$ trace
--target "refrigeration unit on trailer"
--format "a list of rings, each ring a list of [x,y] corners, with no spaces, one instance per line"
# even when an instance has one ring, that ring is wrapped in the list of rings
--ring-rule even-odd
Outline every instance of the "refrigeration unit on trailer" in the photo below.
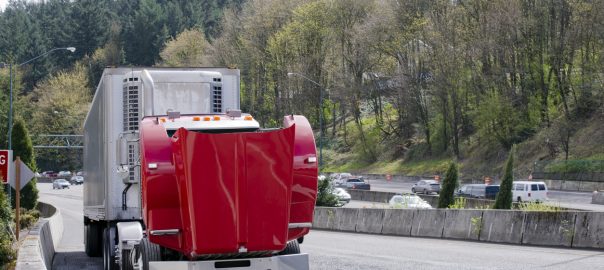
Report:
[[[314,137],[309,122],[303,116],[293,115],[284,116],[282,128],[263,130],[253,116],[239,111],[240,70],[225,68],[106,68],[102,76],[84,125],[84,203],[85,249],[88,256],[103,256],[104,269],[308,269],[308,254],[300,254],[299,245],[311,227],[317,191],[317,163]]]

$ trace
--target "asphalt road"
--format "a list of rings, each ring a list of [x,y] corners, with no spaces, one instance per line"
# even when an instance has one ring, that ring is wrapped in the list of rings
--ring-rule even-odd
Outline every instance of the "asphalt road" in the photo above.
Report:
[[[573,269],[603,269],[604,261],[604,253],[596,251],[519,246],[433,239],[331,232],[314,230],[306,237],[301,250],[310,255],[311,269],[449,269]],[[88,258],[84,253],[83,239],[82,186],[74,186],[70,189],[52,191],[51,184],[39,183],[40,200],[51,204],[59,208],[63,216],[64,226],[63,236],[53,263],[53,270],[61,269],[102,269],[102,262],[100,258]]]
[[[38,183],[37,186],[39,190],[39,200],[50,204],[60,209],[63,220],[63,236],[57,249],[53,264],[53,270],[58,270],[103,269],[102,258],[89,258],[84,252],[84,247],[83,240],[84,236],[83,215],[83,196],[82,185],[72,186],[68,189],[56,190],[52,190],[52,184],[48,183]]]
[[[314,230],[306,237],[302,247],[302,252],[310,253],[311,269],[411,269],[415,270],[424,269],[508,269],[512,270],[527,269],[559,269],[563,270],[578,269],[604,269],[604,252],[594,251],[490,244],[480,242],[450,241],[438,239],[387,236],[319,231]]]
[[[557,206],[568,208],[595,211],[604,211],[604,205],[599,205],[591,204],[592,193],[590,192],[555,191],[550,190],[548,193],[548,203]],[[371,190],[376,191],[402,193],[410,193],[414,182],[400,181],[388,181],[380,179],[365,180],[371,184]]]

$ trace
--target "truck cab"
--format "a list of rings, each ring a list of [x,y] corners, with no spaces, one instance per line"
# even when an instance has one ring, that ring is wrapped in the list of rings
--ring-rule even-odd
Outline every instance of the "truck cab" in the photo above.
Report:
[[[85,241],[86,253],[90,256],[104,255],[105,269],[164,268],[179,266],[199,269],[200,265],[239,264],[276,269],[282,264],[295,262],[295,269],[308,269],[307,254],[300,254],[297,239],[301,239],[311,227],[317,188],[316,150],[312,130],[308,121],[302,116],[289,115],[284,117],[282,129],[262,129],[253,116],[239,111],[239,70],[223,68],[115,68],[105,70],[85,123],[84,156],[84,170],[87,178],[84,183]]]

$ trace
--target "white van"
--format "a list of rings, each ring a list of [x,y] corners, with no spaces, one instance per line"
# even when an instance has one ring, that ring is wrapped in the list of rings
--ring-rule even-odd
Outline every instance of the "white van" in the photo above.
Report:
[[[522,181],[514,181],[512,189],[513,193],[513,200],[520,202],[521,201],[539,201],[543,202],[543,201],[547,200],[548,190],[546,185],[544,182]]]

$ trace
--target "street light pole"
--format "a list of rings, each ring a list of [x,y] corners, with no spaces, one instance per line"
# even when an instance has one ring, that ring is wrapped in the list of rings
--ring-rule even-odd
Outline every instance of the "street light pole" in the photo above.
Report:
[[[324,87],[322,85],[315,81],[302,74],[293,72],[290,72],[286,74],[290,77],[295,75],[299,76],[316,85],[319,86],[320,90],[320,99],[319,120],[320,129],[319,148],[319,169],[321,169],[323,164],[322,160],[323,154],[322,156],[323,142],[323,91]]]
[[[8,130],[8,150],[12,150],[12,130],[13,108],[13,72],[12,67],[13,67],[12,63],[9,63],[10,82],[9,107],[9,112],[8,121],[9,125]],[[47,55],[54,51],[59,50],[67,50],[73,53],[77,49],[74,47],[62,47],[58,48],[54,48],[42,54],[37,56],[15,66],[18,67],[17,68],[21,66],[31,62]]]

